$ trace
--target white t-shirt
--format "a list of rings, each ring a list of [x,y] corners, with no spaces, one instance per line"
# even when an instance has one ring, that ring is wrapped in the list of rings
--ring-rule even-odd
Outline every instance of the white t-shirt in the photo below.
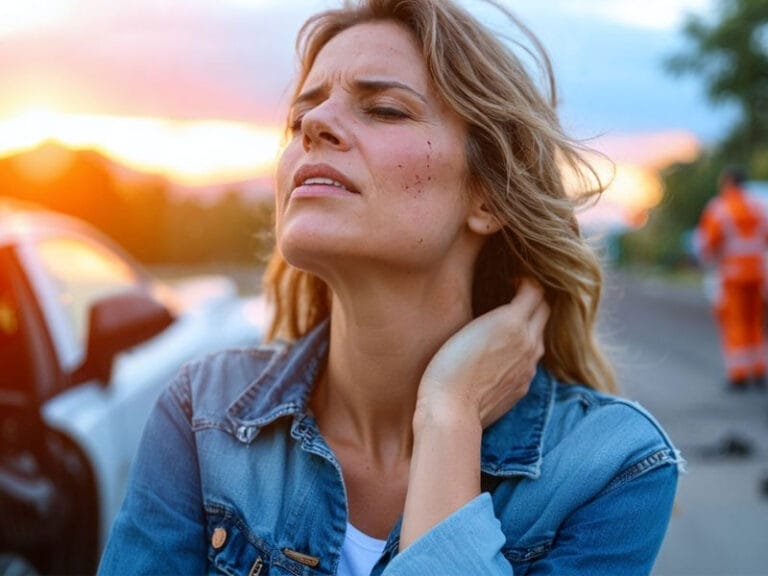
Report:
[[[337,573],[338,576],[368,576],[375,564],[381,556],[387,541],[373,538],[361,532],[348,522],[345,537],[342,547],[340,561]]]

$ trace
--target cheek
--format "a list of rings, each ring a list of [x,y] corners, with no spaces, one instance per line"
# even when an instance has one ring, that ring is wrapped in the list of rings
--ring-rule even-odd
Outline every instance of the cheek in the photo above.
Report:
[[[399,155],[395,164],[393,183],[388,186],[405,196],[418,200],[422,199],[431,203],[432,196],[447,202],[451,201],[453,194],[463,198],[465,193],[464,188],[466,170],[465,166],[466,162],[463,153],[450,147],[446,148],[437,146],[427,139],[422,146],[407,151]]]
[[[380,189],[386,189],[391,194],[415,198],[419,198],[437,183],[439,163],[436,165],[431,143],[425,140],[418,145],[400,146],[378,155],[377,162],[381,168],[375,172],[378,172],[377,184]]]
[[[291,142],[283,151],[278,160],[275,173],[275,199],[276,205],[275,216],[278,223],[285,208],[287,197],[292,187],[292,177],[296,161],[296,146]]]
[[[455,158],[434,151],[428,146],[412,155],[401,158],[393,167],[394,176],[390,178],[386,186],[386,192],[391,200],[379,215],[382,225],[396,228],[399,241],[422,250],[438,249],[452,243],[463,228],[468,214],[467,194],[463,185],[464,179],[463,158]]]

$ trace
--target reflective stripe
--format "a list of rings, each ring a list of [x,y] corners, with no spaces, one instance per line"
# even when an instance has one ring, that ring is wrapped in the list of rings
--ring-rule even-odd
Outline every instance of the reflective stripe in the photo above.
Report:
[[[728,370],[748,370],[758,365],[763,366],[765,357],[765,349],[764,345],[756,345],[754,346],[744,346],[737,349],[726,351],[724,354],[725,365]]]

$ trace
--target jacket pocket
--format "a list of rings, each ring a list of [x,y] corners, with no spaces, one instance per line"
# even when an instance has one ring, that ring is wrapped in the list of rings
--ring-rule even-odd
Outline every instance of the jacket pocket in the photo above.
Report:
[[[311,576],[309,568],[285,555],[283,551],[273,545],[268,538],[260,537],[253,533],[235,510],[221,504],[206,504],[206,534],[208,549],[209,574],[224,574],[228,576]]]

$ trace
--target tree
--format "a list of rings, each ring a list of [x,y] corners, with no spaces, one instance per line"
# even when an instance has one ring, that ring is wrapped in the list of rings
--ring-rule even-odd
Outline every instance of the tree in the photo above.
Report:
[[[665,184],[665,192],[663,202],[653,210],[645,227],[639,230],[628,233],[620,241],[622,263],[649,265],[658,265],[668,268],[676,268],[690,264],[692,256],[691,231],[697,225],[700,215],[709,199],[717,193],[717,185],[718,175],[725,166],[724,161],[717,155],[705,153],[695,161],[688,163],[680,163],[669,166],[662,173]]]
[[[741,110],[741,119],[722,144],[724,151],[730,151],[738,159],[746,160],[759,148],[768,145],[768,0],[719,0],[717,19],[709,24],[700,15],[689,15],[682,30],[690,43],[689,50],[674,55],[667,60],[666,67],[673,74],[693,74],[704,78],[708,97],[714,103],[735,102]]]
[[[742,116],[723,139],[692,162],[670,166],[662,173],[665,191],[663,202],[651,212],[647,225],[621,238],[621,256],[624,263],[677,267],[690,262],[689,238],[707,201],[717,193],[717,181],[719,172],[728,164],[739,164],[747,168],[752,179],[768,179],[768,0],[718,0],[716,17],[709,22],[699,15],[688,16],[682,31],[688,42],[687,50],[669,57],[665,63],[667,70],[676,75],[693,74],[703,78],[709,99],[714,103],[733,102],[739,106]]]

